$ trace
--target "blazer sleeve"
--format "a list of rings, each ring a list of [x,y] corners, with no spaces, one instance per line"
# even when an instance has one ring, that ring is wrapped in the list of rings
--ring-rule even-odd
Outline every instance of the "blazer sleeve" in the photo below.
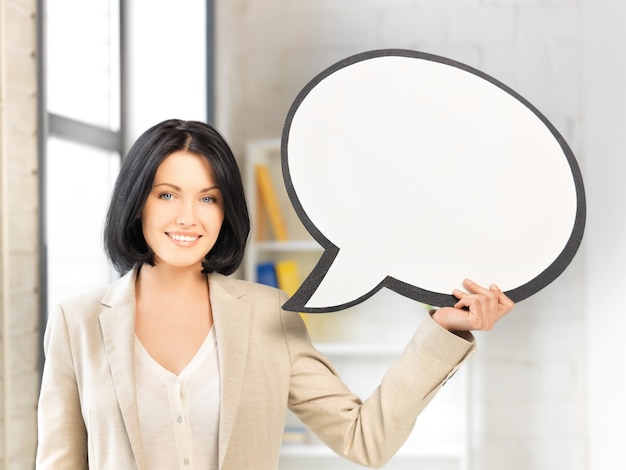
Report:
[[[36,462],[36,469],[88,469],[87,450],[87,434],[81,411],[80,401],[67,325],[62,309],[58,307],[49,317],[44,338],[44,347],[45,361],[38,407],[38,444]]]
[[[378,387],[365,402],[351,392],[338,376],[329,360],[312,346],[305,327],[299,315],[287,312],[283,316],[283,324],[292,367],[289,400],[289,408],[325,443],[339,455],[361,465],[372,467],[382,467],[397,451],[406,440],[413,428],[417,417],[442,386],[475,349],[474,338],[469,332],[465,339],[442,328],[428,316],[418,329],[403,352],[387,371]]]

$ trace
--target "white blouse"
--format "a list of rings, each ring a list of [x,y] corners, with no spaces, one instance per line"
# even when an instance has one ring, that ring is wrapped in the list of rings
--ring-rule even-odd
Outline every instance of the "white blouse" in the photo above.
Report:
[[[183,470],[218,469],[218,439],[220,396],[220,384],[216,337],[213,327],[199,350],[182,372],[178,376],[163,367],[151,357],[139,340],[135,337],[135,366],[139,419],[147,467],[152,470],[165,470],[178,469]]]

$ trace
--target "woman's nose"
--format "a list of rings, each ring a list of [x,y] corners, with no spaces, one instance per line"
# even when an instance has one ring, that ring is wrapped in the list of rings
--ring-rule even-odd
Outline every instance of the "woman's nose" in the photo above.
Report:
[[[195,225],[195,211],[193,205],[194,204],[182,202],[180,205],[178,213],[176,219],[176,224],[182,226],[190,226]]]

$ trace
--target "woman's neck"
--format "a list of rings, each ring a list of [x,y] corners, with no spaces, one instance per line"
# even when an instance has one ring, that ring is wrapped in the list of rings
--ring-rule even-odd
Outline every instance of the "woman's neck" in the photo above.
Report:
[[[137,288],[143,291],[149,291],[152,293],[166,293],[169,295],[187,295],[197,291],[197,289],[207,289],[207,284],[206,275],[202,273],[200,264],[195,268],[178,268],[169,266],[159,265],[152,266],[145,264],[140,267],[137,277]]]

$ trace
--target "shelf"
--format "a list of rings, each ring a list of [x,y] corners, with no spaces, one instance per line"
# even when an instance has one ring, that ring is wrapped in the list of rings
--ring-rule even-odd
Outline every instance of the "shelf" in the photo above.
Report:
[[[291,241],[257,241],[253,242],[254,249],[258,251],[267,252],[322,252],[323,248],[314,240],[293,240]]]
[[[366,344],[352,344],[348,342],[342,343],[335,343],[315,342],[315,346],[319,351],[328,356],[337,357],[370,356],[381,357],[389,356],[394,357],[398,356],[402,353],[403,349],[397,345],[393,344],[378,344],[374,343]]]
[[[339,457],[329,448],[320,444],[283,444],[281,447],[281,457],[314,458],[318,459]],[[414,450],[402,448],[392,457],[395,459],[403,458],[420,459],[441,459],[459,461],[459,453],[442,451],[442,452],[423,450]]]

